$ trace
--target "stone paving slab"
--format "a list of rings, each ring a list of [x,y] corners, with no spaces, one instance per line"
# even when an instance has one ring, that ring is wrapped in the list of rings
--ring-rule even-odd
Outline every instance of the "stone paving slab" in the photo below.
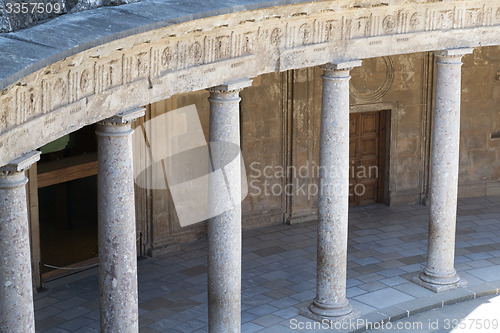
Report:
[[[244,232],[243,258],[242,305],[242,332],[316,332],[312,330],[291,329],[291,322],[314,325],[313,321],[299,315],[299,310],[308,306],[315,294],[315,247],[316,227],[314,223],[292,225],[280,225]],[[477,254],[487,253],[491,256],[480,260],[457,255],[456,265],[459,275],[470,282],[467,287],[436,294],[411,282],[411,278],[425,267],[425,254],[400,256],[403,250],[393,246],[394,251],[381,255],[376,246],[360,250],[353,244],[349,246],[347,292],[353,306],[360,310],[364,321],[396,320],[458,302],[498,293],[500,286],[499,252],[495,252],[499,241],[493,237],[484,244],[468,245]],[[139,261],[139,290],[140,332],[207,332],[207,309],[206,240],[183,245],[181,251],[159,257]],[[99,326],[97,268],[86,271],[45,284],[47,291],[35,295],[36,332],[98,332]],[[420,241],[427,227],[426,219],[417,222],[408,217],[408,212],[415,213],[427,212],[428,207],[416,205],[393,207],[375,205],[350,209],[349,234],[354,237],[368,237],[373,234],[382,241],[398,238],[408,244],[408,235],[419,235]],[[479,239],[492,226],[490,213],[484,213],[482,218],[475,216],[457,222],[457,233]],[[500,198],[475,198],[470,205],[481,205],[480,211],[490,211],[498,208]],[[289,244],[287,238],[296,235],[301,235]],[[332,332],[348,332],[357,330],[341,329]],[[468,204],[468,200],[460,199],[460,204]],[[379,221],[364,220],[363,216]],[[282,242],[273,242],[273,236]],[[392,219],[384,219],[386,213]]]
[[[500,304],[500,296],[492,295],[480,297],[464,302],[435,309],[398,320],[396,323],[392,323],[391,330],[386,326],[382,328],[366,331],[369,332],[396,332],[399,324],[402,327],[406,327],[405,332],[417,332],[421,333],[440,332],[494,332],[498,331],[498,308]]]

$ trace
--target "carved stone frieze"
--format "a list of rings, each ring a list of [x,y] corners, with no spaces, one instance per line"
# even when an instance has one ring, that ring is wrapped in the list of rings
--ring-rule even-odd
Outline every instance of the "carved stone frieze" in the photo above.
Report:
[[[380,6],[369,8],[337,8],[334,1],[319,2],[313,6],[301,4],[229,14],[223,17],[229,24],[217,25],[220,19],[208,18],[195,25],[191,22],[166,27],[121,39],[69,57],[32,74],[0,92],[0,165],[4,165],[13,157],[36,148],[83,126],[112,116],[122,111],[164,99],[174,94],[207,88],[242,77],[254,77],[264,73],[320,65],[324,63],[450,48],[500,44],[500,3],[495,0],[468,0]]]

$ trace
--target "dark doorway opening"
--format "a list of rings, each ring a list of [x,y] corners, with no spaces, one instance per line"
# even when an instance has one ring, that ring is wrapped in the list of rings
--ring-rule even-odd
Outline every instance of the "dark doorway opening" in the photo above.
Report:
[[[40,270],[44,281],[52,278],[67,274],[97,262],[98,251],[97,234],[97,149],[94,126],[90,125],[46,145],[41,148],[42,153],[38,168],[37,182],[38,186],[38,204],[39,212],[38,217],[40,237]]]
[[[41,258],[45,272],[54,269],[49,266],[63,267],[97,257],[97,176],[94,175],[45,187],[39,189],[39,211]]]

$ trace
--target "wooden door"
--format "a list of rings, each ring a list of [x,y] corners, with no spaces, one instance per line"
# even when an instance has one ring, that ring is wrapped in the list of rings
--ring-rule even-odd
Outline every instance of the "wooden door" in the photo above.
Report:
[[[384,172],[385,130],[385,111],[377,111],[375,112],[350,113],[350,149],[349,182],[350,186],[349,199],[349,204],[352,206],[364,205],[383,202],[384,186],[383,178]]]

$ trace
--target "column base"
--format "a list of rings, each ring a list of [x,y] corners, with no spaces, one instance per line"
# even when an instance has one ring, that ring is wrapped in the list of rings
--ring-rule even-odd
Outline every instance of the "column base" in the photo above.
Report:
[[[329,321],[337,322],[348,321],[356,318],[361,315],[361,311],[352,307],[349,303],[347,307],[341,309],[337,309],[340,311],[331,310],[327,310],[319,308],[313,303],[308,307],[299,309],[299,314],[314,321],[321,322],[325,319]],[[336,315],[332,313],[339,313]],[[320,312],[321,314],[315,313]]]
[[[430,290],[436,293],[438,293],[457,288],[467,286],[468,284],[467,280],[461,279],[456,273],[455,276],[456,278],[451,279],[448,283],[442,283],[445,281],[437,281],[431,277],[428,276],[423,272],[411,278],[412,281],[418,285]],[[434,283],[436,282],[442,282],[440,283]]]

